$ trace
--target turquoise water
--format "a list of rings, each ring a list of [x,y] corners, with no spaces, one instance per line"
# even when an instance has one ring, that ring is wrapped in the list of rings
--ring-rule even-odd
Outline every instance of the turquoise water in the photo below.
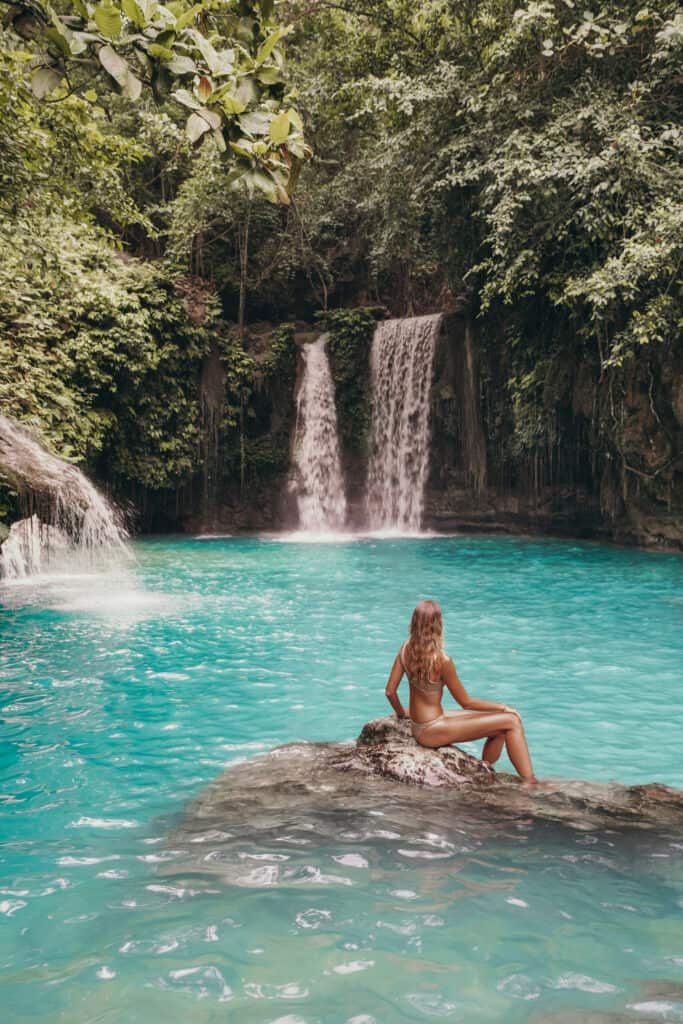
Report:
[[[523,712],[536,774],[632,783],[658,781],[683,789],[681,663],[683,558],[583,544],[500,538],[441,538],[306,544],[254,539],[145,541],[134,545],[138,561],[119,575],[66,577],[0,588],[2,643],[0,661],[0,964],[3,1022],[248,1022],[368,1024],[402,1020],[539,1021],[600,1020],[599,1014],[621,1013],[624,1020],[683,1020],[683,836],[572,830],[521,819],[499,825],[459,819],[413,790],[362,808],[285,822],[267,832],[245,820],[231,835],[231,872],[215,871],[218,847],[189,864],[176,841],[185,806],[225,768],[286,741],[351,739],[366,720],[387,712],[383,686],[415,601],[430,596],[443,605],[447,646],[470,693],[512,704]]]

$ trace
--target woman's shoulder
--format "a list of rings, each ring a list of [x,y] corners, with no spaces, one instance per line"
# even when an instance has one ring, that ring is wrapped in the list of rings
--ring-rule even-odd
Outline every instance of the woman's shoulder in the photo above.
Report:
[[[440,663],[439,665],[441,673],[447,668],[454,667],[454,663],[452,657],[445,651],[443,651],[440,657]]]

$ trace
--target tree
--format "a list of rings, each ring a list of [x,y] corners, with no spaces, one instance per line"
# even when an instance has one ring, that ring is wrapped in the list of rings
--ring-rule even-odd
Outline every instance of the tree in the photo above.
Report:
[[[166,6],[154,0],[73,0],[68,13],[60,13],[46,0],[19,0],[11,5],[6,19],[20,36],[37,47],[37,55],[30,61],[32,90],[37,98],[57,99],[77,93],[93,103],[98,97],[97,89],[114,90],[136,102],[148,86],[158,103],[171,98],[187,109],[186,132],[192,144],[211,136],[230,164],[228,186],[239,180],[249,191],[260,190],[270,201],[288,203],[288,193],[295,185],[301,162],[309,153],[304,141],[302,121],[284,81],[282,42],[289,29],[274,22],[274,0],[209,0],[191,5],[179,0]]]

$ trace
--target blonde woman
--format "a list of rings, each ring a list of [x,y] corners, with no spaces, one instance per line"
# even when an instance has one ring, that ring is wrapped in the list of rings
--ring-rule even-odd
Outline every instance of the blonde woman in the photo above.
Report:
[[[408,679],[410,690],[410,714],[412,734],[419,744],[433,748],[487,737],[481,759],[490,767],[498,760],[504,745],[512,763],[523,781],[529,784],[538,784],[533,770],[520,714],[506,705],[470,697],[458,677],[453,661],[443,650],[443,626],[441,609],[435,601],[425,600],[417,605],[412,615],[409,638],[403,645],[394,662],[385,692],[398,717],[408,717],[397,695],[397,689],[404,673]],[[463,711],[444,712],[441,701],[444,685],[462,707]]]

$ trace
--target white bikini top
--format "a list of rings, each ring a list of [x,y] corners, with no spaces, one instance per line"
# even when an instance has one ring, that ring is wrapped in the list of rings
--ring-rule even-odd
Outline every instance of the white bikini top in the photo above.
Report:
[[[399,657],[405,673],[411,686],[414,686],[417,690],[426,694],[431,694],[441,690],[444,684],[441,680],[434,680],[430,679],[425,682],[418,682],[411,679],[405,664],[404,655],[404,650],[408,642],[407,640],[402,646],[399,652]]]

